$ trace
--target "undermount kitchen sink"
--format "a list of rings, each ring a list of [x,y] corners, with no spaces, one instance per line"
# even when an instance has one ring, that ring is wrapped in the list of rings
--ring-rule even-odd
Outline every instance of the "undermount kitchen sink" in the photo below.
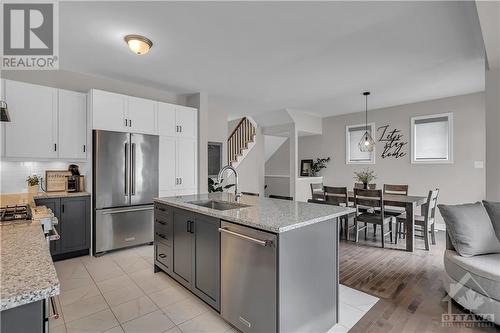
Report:
[[[187,202],[194,205],[195,205],[204,207],[212,209],[224,211],[225,210],[239,209],[240,208],[251,207],[248,205],[237,203],[233,203],[220,201],[210,200],[204,200],[202,201],[197,201]]]

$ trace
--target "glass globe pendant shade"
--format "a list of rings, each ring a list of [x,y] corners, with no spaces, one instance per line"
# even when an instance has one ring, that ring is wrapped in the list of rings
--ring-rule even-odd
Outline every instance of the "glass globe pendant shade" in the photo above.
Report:
[[[372,152],[375,146],[375,142],[367,130],[361,139],[358,145],[361,152]]]

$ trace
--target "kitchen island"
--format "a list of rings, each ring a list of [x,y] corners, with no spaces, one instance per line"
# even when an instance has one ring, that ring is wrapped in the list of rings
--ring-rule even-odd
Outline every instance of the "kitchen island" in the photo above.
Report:
[[[60,291],[60,285],[57,275],[41,225],[38,220],[26,220],[13,223],[5,223],[0,226],[0,304],[1,332],[46,332],[48,309],[46,301],[51,297],[58,295]]]
[[[338,251],[339,218],[355,210],[351,208],[248,196],[242,196],[240,203],[235,202],[234,195],[226,193],[181,196],[155,199],[155,271],[164,271],[220,313],[222,317],[243,332],[326,332],[338,322],[338,272],[339,268]]]

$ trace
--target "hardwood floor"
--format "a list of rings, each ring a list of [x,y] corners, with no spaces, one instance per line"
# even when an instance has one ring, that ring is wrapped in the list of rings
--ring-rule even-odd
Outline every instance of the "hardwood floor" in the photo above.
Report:
[[[396,333],[425,332],[500,332],[500,326],[482,328],[476,327],[469,328],[456,326],[452,327],[443,327],[440,316],[448,311],[448,302],[444,301],[446,293],[442,286],[442,280],[444,272],[443,255],[445,248],[445,232],[438,232],[437,239],[437,245],[431,247],[430,251],[423,250],[423,240],[416,239],[416,250],[413,254],[399,250],[404,248],[404,239],[398,245],[388,244],[391,248],[381,249],[379,236],[375,238],[370,228],[366,242],[362,236],[359,244],[349,241],[340,241],[340,277],[341,283],[376,296],[385,295],[349,332],[392,332]],[[452,313],[469,313],[453,302],[452,307]]]

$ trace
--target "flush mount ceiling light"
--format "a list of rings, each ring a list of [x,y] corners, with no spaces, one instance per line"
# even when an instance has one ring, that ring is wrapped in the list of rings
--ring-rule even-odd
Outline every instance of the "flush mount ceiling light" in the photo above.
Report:
[[[365,97],[365,133],[358,144],[360,151],[365,152],[372,152],[375,146],[375,142],[370,134],[368,130],[368,123],[367,116],[368,112],[367,101],[368,97],[371,93],[367,91],[362,93]]]
[[[145,37],[140,35],[128,35],[124,37],[124,39],[128,45],[129,49],[133,52],[138,55],[143,55],[148,53],[153,44],[152,41]]]

